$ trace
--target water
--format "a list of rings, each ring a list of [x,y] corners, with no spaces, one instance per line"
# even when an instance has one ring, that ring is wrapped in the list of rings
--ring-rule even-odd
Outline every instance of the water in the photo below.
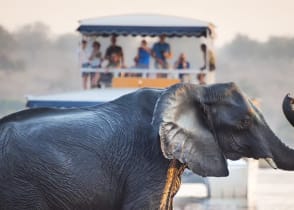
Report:
[[[8,100],[0,99],[0,119],[5,116],[11,113],[21,110],[25,108],[25,103],[21,101],[13,100]]]
[[[253,210],[257,209],[254,207],[250,207],[247,205],[247,201],[243,199],[207,199],[199,200],[191,198],[184,199],[182,198],[180,199],[176,199],[175,202],[174,210]]]
[[[265,169],[259,169],[257,177],[257,181],[255,190],[253,194],[253,198],[248,205],[247,199],[239,199],[223,198],[213,199],[201,198],[189,197],[183,198],[185,197],[176,198],[174,202],[174,210],[294,210],[294,172],[288,172],[279,170]]]

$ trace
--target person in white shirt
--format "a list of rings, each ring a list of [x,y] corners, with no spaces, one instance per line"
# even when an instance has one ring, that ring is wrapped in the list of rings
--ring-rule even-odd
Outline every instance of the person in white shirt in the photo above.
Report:
[[[78,53],[79,65],[80,69],[84,68],[88,68],[90,67],[90,63],[89,58],[90,57],[89,53],[87,49],[87,42],[86,40],[82,40],[80,49],[79,49]],[[91,73],[87,72],[82,72],[82,77],[83,89],[87,89],[87,85],[88,81],[91,77]]]
[[[102,54],[100,50],[100,43],[98,41],[94,41],[92,45],[93,48],[91,54],[89,58],[91,68],[96,69],[101,68],[101,66],[103,59]],[[92,72],[94,73],[90,75],[91,79],[91,88],[100,87],[99,81],[100,79],[100,73],[98,72]]]

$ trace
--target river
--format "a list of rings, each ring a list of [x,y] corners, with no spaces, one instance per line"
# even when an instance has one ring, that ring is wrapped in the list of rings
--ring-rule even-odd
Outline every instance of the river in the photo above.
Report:
[[[174,210],[294,210],[294,172],[288,172],[279,170],[267,169],[259,169],[258,172],[255,190],[253,194],[253,202],[249,205],[245,199],[209,199],[185,198],[176,198],[174,204]]]

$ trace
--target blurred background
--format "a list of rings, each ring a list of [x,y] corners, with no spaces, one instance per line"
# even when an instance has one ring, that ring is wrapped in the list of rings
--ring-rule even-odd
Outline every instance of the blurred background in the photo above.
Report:
[[[120,1],[116,0],[86,0],[82,2],[66,0],[61,1],[53,0],[46,2],[34,0],[19,1],[13,0],[0,0],[1,5],[0,14],[0,117],[25,108],[25,96],[29,94],[49,94],[82,89],[80,74],[77,61],[77,52],[78,44],[81,38],[76,31],[79,19],[109,15],[133,13],[152,13],[174,15],[189,17],[211,22],[215,24],[217,36],[215,40],[215,48],[217,60],[216,81],[221,82],[235,81],[251,98],[257,98],[267,121],[276,134],[290,146],[294,147],[293,134],[293,129],[284,118],[281,107],[282,100],[288,92],[294,94],[294,29],[291,24],[294,17],[294,2],[290,0],[272,1],[274,0],[246,1],[233,0],[213,1],[200,1],[192,0],[178,1],[174,0],[166,1],[145,0],[141,1],[129,0]],[[264,172],[259,172],[257,186],[258,202],[253,209],[294,209],[294,203],[289,202],[294,195],[294,173],[276,173],[264,177]],[[249,209],[245,204],[226,203],[208,204],[203,202],[196,206],[185,207],[181,209]],[[100,40],[104,49],[110,44],[108,39]],[[270,187],[273,183],[278,184],[274,188]],[[193,68],[199,68],[202,64],[199,60],[199,65]],[[168,42],[173,43],[172,37]],[[194,57],[199,59],[200,54]],[[259,200],[264,199],[264,204]],[[185,53],[189,54],[189,48]],[[171,44],[172,48],[177,46]]]

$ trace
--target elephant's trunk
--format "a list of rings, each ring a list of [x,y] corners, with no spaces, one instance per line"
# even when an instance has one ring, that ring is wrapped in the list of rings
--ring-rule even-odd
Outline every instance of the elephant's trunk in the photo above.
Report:
[[[292,107],[292,106],[294,103],[294,99],[289,96],[289,95],[290,94],[286,95],[283,101],[283,111],[287,119],[292,125],[293,127],[294,125],[294,111]]]
[[[279,169],[288,170],[294,170],[294,150],[285,145],[274,133],[272,133],[269,142],[270,146],[273,157],[273,159],[276,165]]]

